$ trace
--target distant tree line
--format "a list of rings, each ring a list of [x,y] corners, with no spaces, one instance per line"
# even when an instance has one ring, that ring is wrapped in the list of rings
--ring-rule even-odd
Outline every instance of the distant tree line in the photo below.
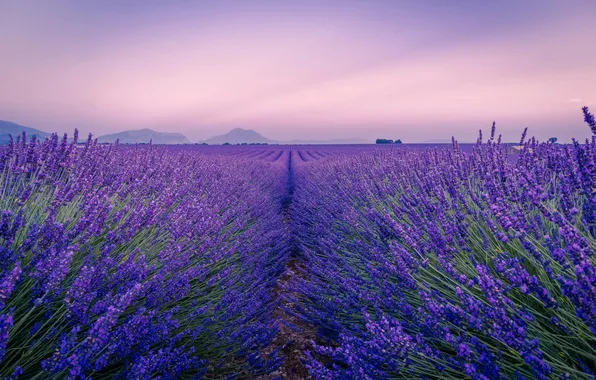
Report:
[[[393,143],[398,144],[402,144],[401,138],[394,141],[395,140],[389,139],[376,139],[376,144],[391,144]]]

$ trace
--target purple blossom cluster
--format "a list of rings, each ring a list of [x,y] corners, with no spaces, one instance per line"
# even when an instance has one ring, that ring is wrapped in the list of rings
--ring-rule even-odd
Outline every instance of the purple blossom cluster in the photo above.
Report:
[[[138,379],[216,376],[253,376],[268,372],[279,364],[278,356],[264,354],[278,328],[272,314],[277,302],[272,290],[285,262],[289,236],[282,226],[281,199],[287,185],[287,162],[258,161],[230,155],[154,146],[103,146],[90,138],[81,145],[76,132],[72,139],[55,135],[44,141],[19,136],[0,152],[0,378],[134,378]]]
[[[301,297],[301,317],[318,328],[319,338],[306,363],[313,378],[336,379],[444,378],[505,379],[595,378],[596,367],[596,137],[584,144],[560,145],[523,139],[519,150],[501,142],[493,127],[489,140],[483,143],[481,134],[476,145],[465,152],[454,139],[451,149],[416,149],[405,146],[389,151],[331,158],[317,165],[302,165],[296,169],[296,188],[292,208],[294,228],[309,275],[293,282]]]

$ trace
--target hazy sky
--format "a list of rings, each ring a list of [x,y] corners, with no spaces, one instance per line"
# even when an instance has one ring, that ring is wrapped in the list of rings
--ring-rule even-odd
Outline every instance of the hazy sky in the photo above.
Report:
[[[162,1],[110,1],[0,0],[0,118],[47,131],[71,132],[77,126],[82,133],[102,134],[121,130],[144,128],[184,133],[194,141],[238,127],[252,128],[273,139],[319,139],[336,137],[397,138],[411,142],[452,137],[473,141],[479,128],[489,129],[493,119],[507,140],[517,141],[524,127],[542,140],[555,135],[561,140],[591,136],[581,114],[581,105],[591,105],[596,112],[596,0],[563,0],[392,0]]]

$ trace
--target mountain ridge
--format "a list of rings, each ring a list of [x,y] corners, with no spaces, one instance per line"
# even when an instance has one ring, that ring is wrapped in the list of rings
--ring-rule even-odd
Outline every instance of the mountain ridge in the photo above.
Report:
[[[232,144],[249,143],[247,144],[264,143],[276,143],[275,141],[267,138],[252,129],[235,128],[224,134],[214,136],[203,141],[208,144],[223,144],[227,143]]]
[[[117,140],[123,144],[146,143],[152,142],[154,144],[191,144],[190,140],[185,135],[180,133],[160,132],[147,128],[125,131],[102,135],[97,137],[99,143],[113,143]]]
[[[296,145],[353,144],[367,144],[372,142],[365,139],[353,138],[346,138],[322,140],[299,139],[286,141],[269,139],[253,129],[233,128],[229,132],[209,138],[201,142],[214,145],[233,144],[265,144]],[[183,133],[169,132],[161,132],[146,128],[130,130],[101,135],[97,137],[99,143],[113,143],[117,140],[123,144],[148,143],[151,141],[154,144],[193,144]],[[51,136],[51,133],[46,132],[33,128],[21,125],[10,121],[0,120],[0,145],[8,144],[10,134],[15,139],[24,132],[29,136],[35,135],[37,138],[42,140]]]
[[[244,143],[251,144],[261,144],[265,143],[270,144],[292,145],[309,144],[317,144],[321,145],[328,144],[362,144],[373,143],[365,139],[353,138],[352,139],[348,138],[323,140],[311,140],[301,139],[285,141],[281,140],[272,140],[251,129],[235,128],[224,134],[214,136],[203,141],[204,143],[211,144],[240,144]]]
[[[51,135],[51,134],[37,129],[21,125],[10,121],[0,120],[0,144],[8,144],[10,140],[8,135],[12,135],[13,139],[15,139],[24,132],[25,132],[28,137],[35,135],[38,139],[42,140]]]

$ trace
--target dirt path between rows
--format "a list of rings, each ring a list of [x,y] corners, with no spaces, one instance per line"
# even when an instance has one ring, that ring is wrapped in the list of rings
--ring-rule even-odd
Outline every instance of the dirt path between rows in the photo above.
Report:
[[[292,259],[287,265],[285,274],[278,280],[277,291],[279,295],[281,303],[279,308],[275,311],[274,316],[279,323],[279,331],[272,344],[272,349],[280,349],[280,354],[283,358],[283,363],[281,367],[264,379],[273,379],[277,378],[293,380],[302,379],[310,379],[308,372],[303,363],[305,357],[304,353],[312,347],[311,342],[316,336],[316,330],[291,313],[295,310],[295,300],[297,295],[288,288],[293,280],[305,273],[302,267],[300,261]]]
[[[284,217],[284,228],[287,228],[290,235],[289,248],[289,254],[290,258],[285,268],[285,272],[277,281],[274,292],[281,303],[274,313],[274,317],[279,323],[279,331],[272,344],[269,351],[278,350],[283,359],[283,365],[276,371],[260,379],[264,380],[281,379],[288,380],[311,379],[303,362],[305,352],[311,349],[312,343],[316,336],[316,330],[296,316],[297,308],[296,302],[298,295],[294,289],[293,283],[304,277],[306,272],[302,260],[298,242],[294,238],[290,209],[295,189],[293,160],[296,153],[292,150],[289,155],[287,193],[282,200],[282,207],[281,211]]]

